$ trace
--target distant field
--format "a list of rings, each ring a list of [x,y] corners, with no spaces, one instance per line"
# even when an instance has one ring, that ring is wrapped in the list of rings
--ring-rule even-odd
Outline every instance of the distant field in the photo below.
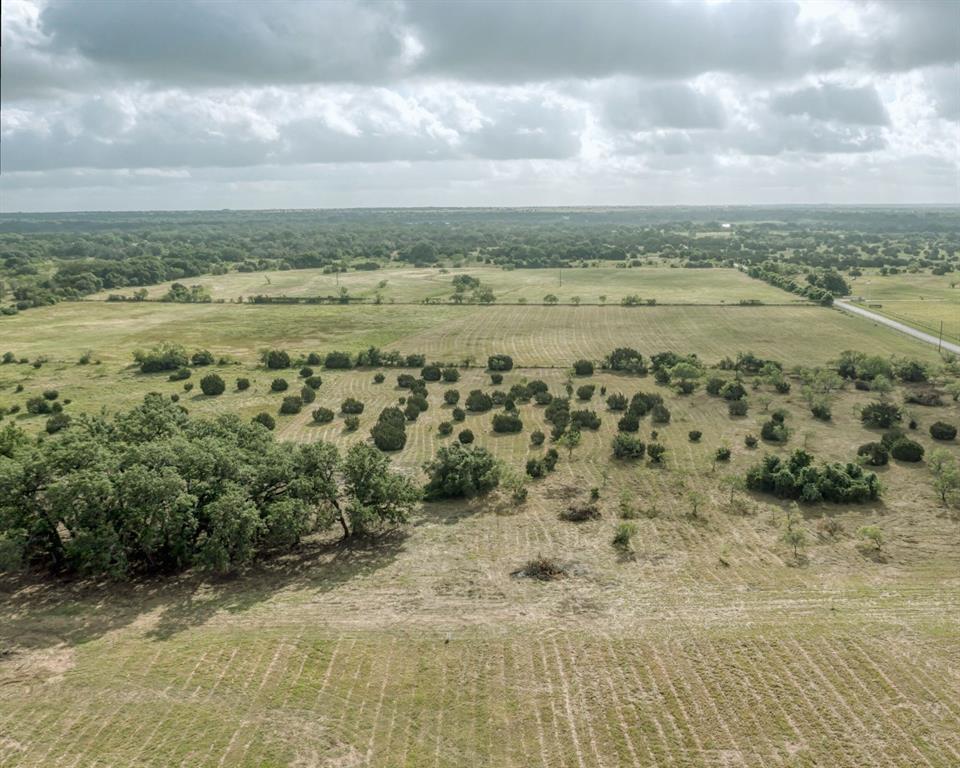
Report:
[[[851,280],[852,294],[860,304],[879,313],[935,335],[939,333],[942,320],[944,337],[956,341],[960,340],[960,274],[938,276],[927,274],[904,274],[883,276],[873,272]]]
[[[733,269],[691,269],[660,267],[617,269],[611,266],[598,268],[556,269],[518,269],[509,271],[490,267],[452,269],[445,273],[436,268],[393,267],[374,271],[356,271],[339,275],[325,274],[319,269],[242,273],[234,272],[218,276],[206,275],[179,281],[206,286],[214,299],[233,299],[261,294],[271,296],[335,296],[343,286],[355,297],[372,298],[379,292],[384,301],[419,302],[429,298],[447,300],[453,292],[452,279],[456,274],[467,274],[478,278],[492,289],[500,302],[515,302],[523,299],[532,303],[541,302],[548,293],[555,294],[562,303],[569,303],[576,296],[586,303],[618,303],[622,297],[633,294],[663,303],[705,304],[736,303],[742,300],[756,300],[772,303],[799,303],[797,297],[749,277]],[[170,282],[148,288],[149,298],[158,298],[167,292]],[[105,299],[108,290],[92,298]]]
[[[570,378],[569,365],[580,356],[597,360],[617,346],[696,353],[709,365],[745,349],[791,366],[824,364],[845,348],[938,361],[933,348],[866,320],[821,307],[272,306],[81,302],[28,311],[0,321],[0,350],[49,360],[40,367],[0,364],[0,409],[55,387],[72,414],[133,406],[148,390],[178,395],[193,415],[274,413],[280,440],[333,442],[342,448],[367,437],[378,412],[401,396],[394,369],[377,385],[371,370],[324,371],[316,403],[295,416],[276,415],[282,396],[268,390],[277,375],[299,388],[297,370],[267,371],[257,365],[258,350],[272,345],[300,353],[378,346],[456,361],[474,358],[457,384],[429,384],[429,409],[408,427],[408,443],[392,460],[412,475],[445,443],[436,426],[450,417],[443,390],[495,389],[481,367],[490,353],[507,352],[518,364],[498,388],[541,377],[555,394],[589,381],[598,388],[589,404],[603,420],[547,479],[528,482],[529,500],[520,506],[500,490],[481,500],[423,505],[408,526],[372,541],[343,546],[329,534],[315,535],[301,550],[226,579],[195,573],[131,585],[0,577],[0,766],[294,766],[298,768],[713,766],[717,768],[884,768],[888,766],[949,768],[960,763],[960,536],[955,512],[940,506],[926,465],[894,462],[880,469],[884,499],[860,505],[807,505],[800,510],[809,545],[798,563],[780,539],[789,503],[739,490],[730,483],[766,453],[805,448],[824,460],[851,461],[858,445],[879,437],[861,425],[856,410],[874,396],[850,388],[837,395],[829,424],[811,419],[797,379],[790,394],[749,388],[750,413],[731,419],[724,402],[701,391],[683,397],[645,377],[609,374]],[[608,411],[600,387],[612,392],[658,391],[672,412],[668,426],[643,421],[639,435],[667,446],[665,467],[614,461],[609,450],[619,415]],[[162,374],[143,376],[131,368],[133,350],[163,339],[231,356],[237,364],[195,369],[191,382],[213,369],[225,378],[228,392],[214,399],[188,392]],[[477,441],[516,470],[546,449],[529,446],[530,431],[544,427],[543,407],[521,403],[522,434],[494,435],[490,413],[466,416]],[[785,408],[793,433],[786,447],[744,445],[776,408]],[[311,423],[313,407],[338,407],[347,395],[366,403],[357,433],[345,433],[342,414],[323,427]],[[571,576],[546,584],[512,575],[540,554],[571,564]],[[960,406],[950,400],[944,407],[906,409],[920,424],[913,436],[930,452],[929,424],[937,418],[960,424]],[[611,546],[623,500],[637,511],[634,557]],[[571,504],[585,502],[595,486],[602,519],[575,525],[558,517]],[[856,533],[865,524],[881,525],[888,539],[883,553],[865,551]],[[34,433],[43,428],[44,416],[6,416]],[[828,517],[843,525],[835,539],[817,530]],[[721,445],[733,451],[729,464],[712,460]],[[102,364],[76,364],[87,348]],[[248,392],[234,391],[238,375],[252,380]],[[692,280],[701,271],[663,270]]]

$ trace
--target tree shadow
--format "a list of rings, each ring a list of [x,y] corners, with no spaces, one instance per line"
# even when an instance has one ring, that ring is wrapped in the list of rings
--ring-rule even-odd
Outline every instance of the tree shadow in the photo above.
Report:
[[[34,573],[0,576],[0,651],[30,651],[59,645],[78,646],[134,624],[143,615],[158,613],[153,625],[145,634],[151,640],[165,640],[187,630],[204,624],[220,612],[236,614],[245,612],[287,589],[303,589],[323,593],[333,591],[355,578],[366,576],[393,563],[402,551],[409,533],[401,529],[394,529],[345,541],[328,534],[307,538],[297,550],[260,561],[240,574],[217,576],[194,570],[176,576],[137,579],[125,582],[86,579],[66,580]]]

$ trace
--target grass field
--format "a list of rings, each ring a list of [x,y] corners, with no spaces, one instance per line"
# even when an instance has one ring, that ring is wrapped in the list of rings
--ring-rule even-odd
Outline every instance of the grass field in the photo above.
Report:
[[[798,563],[779,539],[789,504],[731,489],[724,479],[741,474],[765,452],[805,447],[821,458],[846,461],[876,432],[862,428],[854,410],[872,397],[850,389],[838,395],[829,425],[812,420],[799,393],[752,392],[750,414],[731,420],[722,401],[701,391],[683,398],[645,378],[597,373],[594,407],[604,421],[548,478],[529,483],[530,499],[519,507],[500,491],[481,501],[424,505],[407,528],[347,547],[324,533],[301,550],[232,578],[180,577],[125,585],[0,577],[0,766],[573,766],[944,766],[960,764],[960,527],[935,496],[925,465],[894,462],[880,470],[884,500],[850,507],[815,505],[802,508],[810,543]],[[42,367],[0,365],[0,407],[55,386],[74,411],[131,406],[147,391],[178,392],[193,413],[276,411],[282,396],[268,392],[273,373],[255,367],[259,348],[277,345],[296,351],[359,350],[370,344],[452,360],[506,351],[523,367],[506,374],[502,387],[538,377],[560,392],[576,357],[599,358],[616,346],[698,353],[708,364],[744,349],[791,364],[822,364],[846,348],[936,361],[932,348],[859,318],[819,307],[357,307],[124,304],[86,302],[30,311],[3,321],[1,351],[50,358]],[[343,433],[341,416],[325,427],[311,425],[309,413],[278,417],[277,437],[297,441],[326,439],[343,446],[365,437],[379,410],[399,397],[393,370],[379,386],[367,370],[325,373],[316,404],[336,409],[346,395],[366,402],[358,433]],[[617,425],[598,394],[600,385],[613,392],[659,391],[672,411],[671,424],[657,428],[668,451],[665,467],[613,462],[609,447]],[[130,369],[131,350],[167,338],[235,357],[238,365],[217,367],[229,389],[219,398],[187,395],[164,376],[142,376]],[[435,427],[449,415],[440,398],[446,388],[491,390],[487,374],[474,366],[455,385],[431,384],[430,407],[410,429],[407,446],[393,461],[412,474],[443,442]],[[542,407],[521,404],[522,435],[492,435],[489,413],[466,418],[478,441],[515,468],[542,450],[529,447],[529,432],[543,425]],[[747,449],[742,440],[767,418],[766,408],[786,407],[794,433],[787,447]],[[611,545],[622,497],[638,510],[635,557],[622,556]],[[569,577],[545,584],[511,574],[541,553],[571,564]],[[585,501],[590,487],[599,487],[602,519],[574,525],[557,517],[571,503]],[[960,422],[960,406],[912,409],[922,444],[935,447],[925,430],[933,419]],[[855,533],[864,524],[881,525],[889,541],[879,556],[864,550]],[[843,523],[836,539],[818,534],[816,524],[827,516]],[[713,465],[713,452],[723,444],[734,452],[730,463]],[[102,365],[76,365],[83,349],[93,349]],[[245,394],[231,391],[240,374],[254,383]],[[699,514],[691,517],[691,494],[705,499]],[[42,417],[23,417],[17,423],[38,430]],[[704,432],[699,444],[686,439],[691,428]]]
[[[944,337],[954,341],[960,341],[960,280],[954,275],[937,276],[925,273],[919,274],[880,275],[874,272],[866,274],[851,281],[851,292],[860,304],[882,314],[934,335],[939,333],[942,321]],[[951,287],[951,283],[955,283],[957,287]]]
[[[749,277],[734,269],[687,269],[655,266],[627,269],[607,267],[564,269],[520,269],[511,271],[485,266],[451,269],[444,273],[436,268],[416,268],[401,266],[372,271],[356,271],[339,275],[325,274],[319,269],[243,273],[235,272],[217,276],[207,275],[180,281],[207,287],[213,299],[231,300],[259,294],[271,296],[336,296],[343,286],[353,297],[373,299],[380,292],[383,301],[416,302],[432,299],[447,300],[453,292],[452,279],[456,274],[469,274],[491,288],[499,301],[508,303],[523,300],[533,303],[541,302],[548,293],[555,294],[562,303],[569,303],[575,295],[584,303],[609,303],[617,303],[626,295],[636,295],[662,303],[707,304],[736,303],[741,300],[757,300],[769,303],[801,303],[797,297]],[[148,298],[159,298],[168,291],[170,282],[148,288]],[[111,291],[106,291],[91,298],[104,300]]]

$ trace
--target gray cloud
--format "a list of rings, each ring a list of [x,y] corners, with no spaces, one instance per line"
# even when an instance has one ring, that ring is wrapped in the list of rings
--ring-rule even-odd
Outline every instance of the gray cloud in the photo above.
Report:
[[[960,121],[960,65],[949,68],[936,68],[929,71],[924,75],[937,115],[947,120]]]
[[[846,87],[828,83],[775,94],[772,100],[772,107],[775,112],[782,115],[805,115],[817,120],[832,121],[856,125],[885,125],[889,123],[889,117],[874,86]]]
[[[619,80],[606,89],[602,97],[602,113],[607,124],[618,130],[634,131],[655,128],[716,129],[724,127],[726,119],[724,107],[717,95],[700,93],[688,84],[672,84],[651,86],[635,81]]]

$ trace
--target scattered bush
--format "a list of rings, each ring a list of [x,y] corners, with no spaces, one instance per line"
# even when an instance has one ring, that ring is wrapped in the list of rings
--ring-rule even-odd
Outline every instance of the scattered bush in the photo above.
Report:
[[[316,390],[320,388],[322,384],[322,377],[314,375],[308,377],[304,380],[304,384],[311,389]]]
[[[141,373],[152,373],[179,369],[187,366],[189,362],[184,348],[180,345],[168,343],[162,343],[148,350],[137,350],[134,354],[134,359],[139,365]]]
[[[200,380],[200,388],[204,395],[209,396],[217,396],[223,393],[226,387],[224,380],[217,374],[213,373],[205,376]]]
[[[584,385],[577,388],[576,393],[578,399],[584,401],[592,400],[595,390],[595,385]]]
[[[659,443],[650,443],[647,448],[647,453],[652,463],[657,464],[661,464],[666,452],[666,447]]]
[[[300,367],[299,376],[304,379],[308,379],[314,375],[314,369],[308,366]]]
[[[747,472],[746,483],[749,489],[773,494],[779,497],[813,503],[824,501],[839,503],[859,502],[879,498],[880,484],[875,474],[865,472],[859,464],[824,463],[817,467],[813,467],[813,456],[798,448],[787,460],[775,455],[769,455]]]
[[[923,446],[915,441],[905,438],[901,438],[892,444],[890,448],[890,455],[894,458],[902,461],[914,463],[922,461],[925,451]]]
[[[285,350],[268,350],[262,353],[261,358],[262,363],[269,369],[274,370],[289,368],[291,364],[290,356]]]
[[[539,430],[531,432],[530,441],[531,445],[536,446],[541,446],[545,441],[545,436],[543,432]]]
[[[488,357],[487,368],[490,371],[495,371],[504,372],[512,370],[513,366],[513,359],[508,355],[502,354],[499,354]]]
[[[458,434],[458,438],[459,442],[465,445],[470,444],[474,442],[474,435],[471,429],[463,429]]]
[[[930,435],[935,439],[945,441],[953,440],[957,434],[957,427],[951,424],[941,421],[936,421],[929,428]]]
[[[443,396],[445,404],[452,405],[457,405],[460,399],[460,394],[458,390],[450,389],[445,391]]]
[[[271,431],[275,428],[275,420],[273,416],[265,412],[261,412],[251,419],[253,422],[262,426]]]
[[[747,448],[755,448],[758,444],[758,439],[755,435],[749,434],[744,437],[744,443]]]
[[[694,443],[699,442],[702,436],[702,432],[698,430],[692,430],[688,432],[688,437],[689,441]]]
[[[345,399],[342,403],[341,407],[341,411],[346,414],[353,414],[355,415],[362,414],[364,410],[364,403],[354,398],[350,397]]]
[[[887,447],[881,442],[869,442],[860,446],[857,451],[857,455],[862,458],[864,462],[872,466],[882,466],[887,464],[889,459],[889,452]]]
[[[438,433],[442,436],[448,436],[452,434],[453,430],[453,424],[448,421],[443,421],[438,426]]]
[[[355,415],[345,416],[344,423],[344,427],[346,431],[351,432],[356,431],[359,427],[360,420],[358,416]]]
[[[335,351],[327,354],[324,360],[324,367],[328,369],[349,369],[353,368],[353,360],[350,354],[345,352],[339,352]]]
[[[383,410],[379,416],[377,422],[371,430],[371,435],[377,448],[383,451],[391,451],[400,450],[405,446],[406,438],[405,426],[406,420],[404,415],[398,408],[390,407]]]
[[[453,444],[439,448],[434,459],[427,463],[424,468],[430,478],[424,489],[426,499],[438,499],[471,497],[485,494],[499,486],[501,470],[499,462],[485,448]]]
[[[573,365],[573,369],[576,375],[581,376],[592,376],[594,373],[594,366],[593,362],[585,359],[579,359]]]
[[[517,433],[523,430],[523,422],[518,416],[512,413],[499,413],[494,415],[492,422],[492,428],[495,433]]]
[[[237,378],[236,381],[236,387],[237,391],[244,391],[250,388],[250,383],[249,379],[245,378]]]
[[[456,368],[447,366],[443,368],[441,372],[443,381],[449,383],[453,383],[458,381],[460,377],[460,372]]]
[[[867,404],[861,411],[861,421],[868,426],[882,428],[888,428],[902,419],[902,414],[899,407],[891,403],[878,401]]]
[[[312,404],[316,399],[316,391],[308,386],[303,386],[300,391],[300,397],[304,405],[305,404]]]
[[[491,397],[481,390],[472,390],[469,394],[465,401],[466,409],[473,412],[484,412],[490,410],[493,406],[493,402]]]
[[[294,395],[284,397],[279,410],[280,414],[290,415],[300,413],[303,406],[303,399],[299,396]]]
[[[169,374],[168,379],[170,381],[180,381],[188,379],[192,376],[192,371],[188,368],[180,368]]]
[[[626,433],[621,432],[614,437],[612,445],[614,458],[625,460],[637,460],[643,458],[646,450],[645,444],[638,438]]]
[[[271,390],[275,392],[280,392],[288,390],[288,383],[285,379],[281,378],[275,378],[271,383]]]
[[[671,414],[668,408],[661,403],[657,403],[651,410],[651,419],[653,423],[660,424],[668,424],[671,418]]]
[[[492,384],[497,386],[503,383],[504,376],[500,373],[495,372],[490,374]]]
[[[626,413],[618,422],[618,429],[620,432],[633,433],[639,431],[639,419],[634,413]]]
[[[200,350],[191,355],[191,361],[192,365],[200,367],[201,366],[207,366],[212,365],[215,361],[213,354],[207,350]]]
[[[454,422],[460,422],[464,421],[466,417],[466,412],[462,409],[456,406],[451,412],[451,416]]]
[[[68,427],[72,420],[69,415],[61,412],[53,415],[46,421],[45,429],[48,434],[53,434],[62,430]]]
[[[715,452],[714,457],[714,461],[719,462],[728,462],[731,457],[731,452],[730,448],[726,447],[719,447]]]

